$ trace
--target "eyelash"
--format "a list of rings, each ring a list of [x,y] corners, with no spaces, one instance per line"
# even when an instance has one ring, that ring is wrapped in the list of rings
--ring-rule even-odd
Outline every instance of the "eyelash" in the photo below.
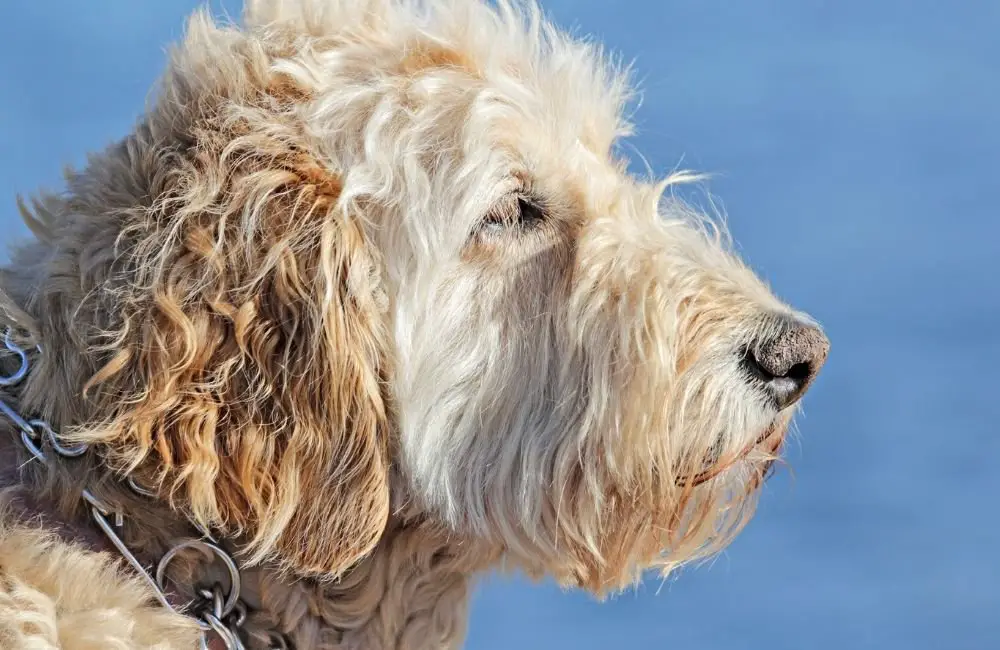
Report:
[[[522,232],[538,226],[545,221],[546,215],[542,206],[534,199],[521,195],[513,195],[515,201],[513,205],[503,204],[494,208],[483,218],[476,231],[490,233],[499,233],[515,227]]]

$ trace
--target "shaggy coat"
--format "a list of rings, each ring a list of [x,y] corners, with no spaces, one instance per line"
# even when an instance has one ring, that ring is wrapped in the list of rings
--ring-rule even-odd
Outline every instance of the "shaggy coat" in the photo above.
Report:
[[[729,250],[719,231],[663,193],[686,175],[651,183],[628,174],[615,143],[631,131],[623,115],[630,93],[627,78],[592,45],[572,39],[545,22],[534,8],[467,0],[260,0],[249,3],[243,26],[223,26],[199,11],[173,54],[155,100],[128,136],[67,175],[65,189],[20,206],[35,239],[17,248],[0,274],[0,321],[31,354],[30,376],[0,395],[17,412],[49,421],[64,445],[89,444],[83,457],[30,463],[15,426],[0,416],[3,501],[0,529],[0,648],[195,648],[199,632],[189,619],[168,611],[89,524],[79,495],[84,487],[123,510],[127,547],[149,565],[197,525],[214,532],[241,563],[249,646],[264,647],[267,629],[279,629],[297,649],[408,650],[460,647],[473,577],[501,564],[601,595],[629,586],[651,567],[667,571],[723,548],[750,516],[757,491],[780,448],[794,409],[774,405],[740,360],[789,321],[809,321],[780,302]],[[217,568],[193,551],[171,564],[170,578],[182,602]],[[146,499],[125,488],[127,478],[155,495]],[[0,362],[10,372],[18,360],[8,354]]]

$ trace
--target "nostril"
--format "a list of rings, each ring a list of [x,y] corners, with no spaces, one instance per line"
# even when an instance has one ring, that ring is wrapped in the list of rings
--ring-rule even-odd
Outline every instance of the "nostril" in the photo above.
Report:
[[[803,362],[793,364],[785,376],[796,381],[806,382],[812,374],[810,363]]]

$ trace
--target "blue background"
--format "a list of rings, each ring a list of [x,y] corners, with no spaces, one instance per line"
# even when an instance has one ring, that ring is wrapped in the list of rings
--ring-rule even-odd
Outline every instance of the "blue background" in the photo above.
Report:
[[[1000,649],[1000,381],[1000,270],[1000,228],[996,195],[1000,188],[1000,3],[989,0],[620,0],[550,0],[545,4],[559,23],[597,36],[635,63],[644,92],[634,144],[661,174],[677,165],[717,173],[709,188],[722,202],[744,255],[784,298],[820,318],[834,344],[830,361],[806,401],[798,438],[789,449],[790,468],[768,483],[758,515],[731,548],[715,561],[601,604],[582,594],[512,578],[491,578],[476,596],[467,649],[652,648],[687,649]],[[7,2],[0,12],[0,198],[0,232],[4,241],[24,232],[15,216],[13,195],[58,182],[60,167],[128,132],[163,64],[165,44],[178,37],[193,0]]]

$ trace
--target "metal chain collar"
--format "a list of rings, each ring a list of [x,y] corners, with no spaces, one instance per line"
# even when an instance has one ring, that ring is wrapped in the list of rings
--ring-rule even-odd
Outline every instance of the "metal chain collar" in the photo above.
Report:
[[[208,635],[212,631],[223,641],[227,650],[246,650],[240,631],[247,618],[247,607],[240,598],[241,580],[238,567],[233,559],[202,526],[192,523],[204,538],[182,540],[170,548],[157,563],[155,571],[151,572],[130,552],[119,534],[124,524],[124,515],[121,509],[114,508],[84,488],[81,496],[89,509],[91,517],[109,540],[149,586],[161,604],[172,612],[192,618],[202,630],[201,649],[209,649]],[[167,568],[176,556],[185,549],[199,550],[207,556],[214,556],[225,568],[230,577],[228,593],[217,581],[209,587],[197,586],[198,599],[188,611],[180,611],[169,602],[165,585]],[[34,458],[44,463],[48,461],[45,451],[45,446],[61,458],[77,458],[88,452],[88,445],[84,444],[68,447],[61,444],[54,429],[45,420],[24,418],[0,398],[0,411],[18,427],[22,443]],[[20,359],[20,367],[11,375],[0,375],[0,388],[16,387],[27,375],[30,368],[28,353],[14,341],[12,330],[8,327],[4,335],[3,348]],[[271,650],[288,650],[288,644],[281,633],[269,632]],[[129,477],[126,482],[134,492],[145,497],[154,497],[155,493],[142,487]],[[41,353],[41,345],[35,347]]]

